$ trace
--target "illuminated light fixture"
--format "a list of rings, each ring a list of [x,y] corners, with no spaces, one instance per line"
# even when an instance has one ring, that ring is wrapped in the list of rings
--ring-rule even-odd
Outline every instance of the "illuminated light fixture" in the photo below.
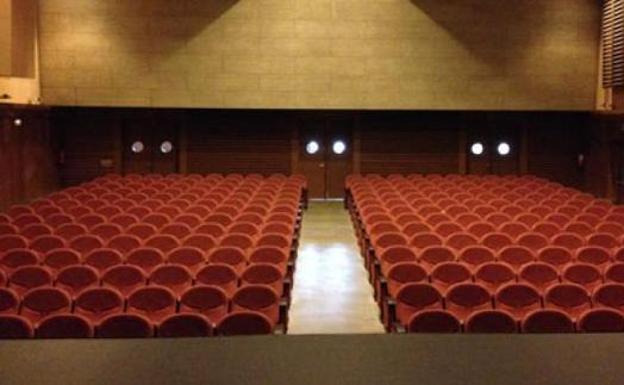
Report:
[[[140,153],[144,151],[145,147],[142,141],[135,141],[131,146],[131,148],[132,152],[136,154]]]
[[[170,153],[173,149],[173,144],[169,141],[165,141],[161,143],[160,148],[161,153],[166,154]]]
[[[13,122],[14,126],[18,127],[22,126],[23,122],[21,118],[15,118]]]
[[[473,155],[482,155],[484,151],[484,147],[482,143],[480,142],[476,142],[472,144],[470,150]]]
[[[319,151],[320,147],[317,141],[313,140],[312,140],[307,143],[305,148],[307,153],[311,155],[315,154]]]
[[[335,140],[332,146],[332,150],[334,153],[339,155],[344,153],[346,150],[346,144],[341,140]]]
[[[497,147],[497,151],[499,155],[504,156],[509,155],[511,149],[510,145],[506,142],[500,142]]]

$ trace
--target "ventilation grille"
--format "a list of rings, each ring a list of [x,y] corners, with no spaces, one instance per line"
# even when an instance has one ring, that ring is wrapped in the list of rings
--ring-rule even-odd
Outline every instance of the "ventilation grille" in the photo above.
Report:
[[[624,86],[624,0],[605,0],[604,3],[602,27],[603,58],[603,70],[602,83],[604,88],[608,88]]]

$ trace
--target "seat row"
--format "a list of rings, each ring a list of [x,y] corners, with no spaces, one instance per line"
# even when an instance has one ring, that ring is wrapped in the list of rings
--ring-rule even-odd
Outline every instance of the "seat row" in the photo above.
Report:
[[[164,338],[187,337],[203,337],[236,335],[269,334],[273,333],[273,327],[269,319],[261,313],[249,311],[236,311],[227,314],[215,325],[203,315],[195,313],[184,313],[172,314],[164,318],[159,324],[155,325],[147,318],[137,314],[117,313],[104,317],[99,323],[95,324],[79,314],[66,313],[54,314],[46,317],[39,322],[36,327],[26,318],[16,315],[0,314],[0,339],[23,339],[36,337],[45,339],[62,338],[142,338],[157,337]]]

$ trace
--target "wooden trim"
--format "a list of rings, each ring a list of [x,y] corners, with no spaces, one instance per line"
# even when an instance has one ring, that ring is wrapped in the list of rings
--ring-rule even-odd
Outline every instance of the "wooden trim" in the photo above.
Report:
[[[291,146],[291,174],[295,174],[300,172],[299,167],[299,127],[295,124],[294,124],[291,131],[291,138],[290,142]]]
[[[184,174],[188,173],[188,138],[187,125],[183,122],[179,132],[178,149],[178,172]]]
[[[521,130],[520,143],[519,166],[519,171],[521,175],[528,174],[529,164],[529,159],[528,161],[529,156],[528,154],[529,150],[528,141],[529,141],[528,136],[528,128],[524,124]]]
[[[467,131],[466,127],[461,127],[458,131],[458,174],[466,174],[467,172],[468,153],[467,152]]]

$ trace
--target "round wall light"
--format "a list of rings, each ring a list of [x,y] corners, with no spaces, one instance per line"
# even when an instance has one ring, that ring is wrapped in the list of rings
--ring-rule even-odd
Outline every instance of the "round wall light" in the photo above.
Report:
[[[506,142],[500,142],[497,147],[497,151],[499,155],[503,156],[507,156],[511,152],[511,148],[509,144]]]
[[[144,151],[145,147],[142,141],[134,141],[136,142],[132,143],[131,148],[132,152],[136,154],[140,153]]]
[[[346,150],[346,144],[341,140],[337,140],[333,142],[332,146],[332,150],[334,153],[339,155],[344,153]]]
[[[319,151],[320,147],[317,141],[313,140],[311,140],[306,144],[305,149],[307,153],[308,154],[312,155],[317,153]]]
[[[471,145],[470,150],[473,155],[482,155],[484,151],[484,147],[482,143],[480,142],[476,142]]]

